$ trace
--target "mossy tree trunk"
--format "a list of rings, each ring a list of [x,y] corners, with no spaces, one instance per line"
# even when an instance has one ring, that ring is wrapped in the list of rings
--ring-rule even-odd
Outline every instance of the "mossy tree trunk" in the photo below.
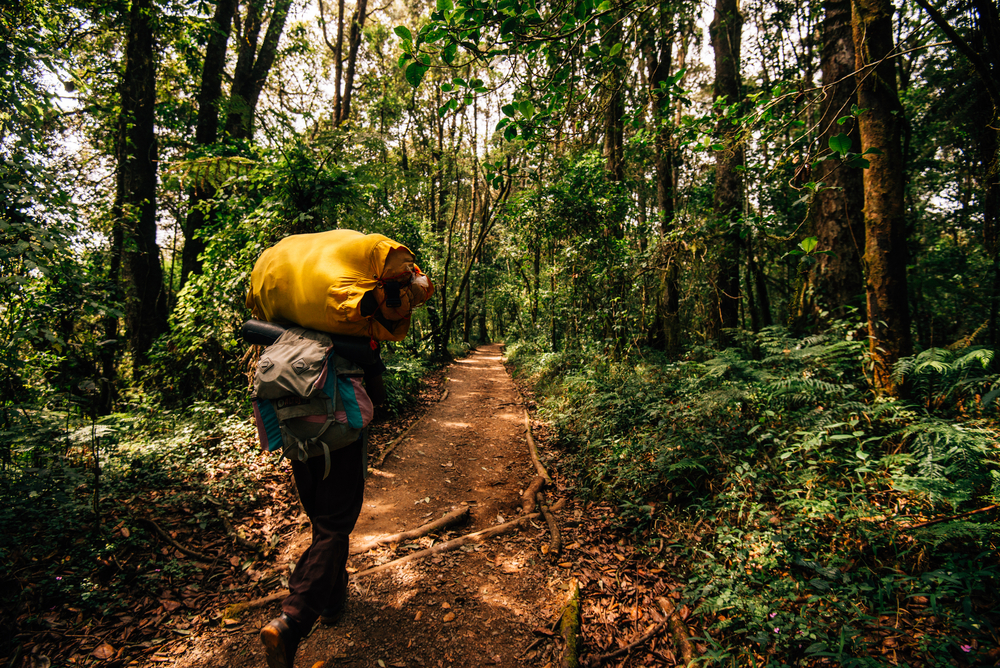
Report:
[[[893,51],[892,6],[890,0],[852,0],[852,24],[855,46],[858,105],[863,111],[859,117],[862,152],[877,148],[877,153],[867,154],[871,166],[864,170],[865,273],[871,360],[874,388],[882,394],[897,395],[900,389],[891,376],[895,361],[912,353],[911,323],[907,290],[904,191],[904,168],[901,144],[903,112],[898,96],[894,60],[890,57]]]

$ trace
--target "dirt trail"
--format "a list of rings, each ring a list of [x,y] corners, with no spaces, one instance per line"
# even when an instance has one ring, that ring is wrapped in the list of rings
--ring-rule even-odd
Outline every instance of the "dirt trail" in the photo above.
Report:
[[[505,535],[426,559],[416,560],[376,574],[352,580],[347,615],[335,628],[318,626],[300,647],[296,667],[312,668],[316,662],[325,661],[327,667],[544,666],[557,658],[557,640],[544,632],[560,614],[567,572],[546,560],[539,549],[550,540],[543,521],[536,521]],[[485,346],[447,368],[447,398],[431,408],[368,479],[364,507],[351,544],[426,524],[464,503],[470,506],[469,521],[445,533],[397,546],[384,546],[350,559],[352,573],[391,561],[437,542],[500,524],[520,516],[520,495],[535,474],[528,452],[519,395],[503,366],[500,345]],[[194,652],[178,665],[265,666],[256,630],[280,610],[277,602],[246,615],[240,628],[233,630],[224,646]],[[308,541],[308,524],[303,524],[275,565],[286,572]]]

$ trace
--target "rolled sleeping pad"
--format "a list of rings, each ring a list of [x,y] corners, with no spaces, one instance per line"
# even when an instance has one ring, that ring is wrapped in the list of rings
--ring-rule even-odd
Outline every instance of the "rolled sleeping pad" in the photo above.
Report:
[[[290,327],[296,326],[291,324],[286,327],[281,324],[254,319],[249,319],[241,326],[241,336],[247,343],[265,346],[271,345]],[[337,354],[349,360],[368,360],[373,353],[372,341],[369,337],[353,336],[323,332],[331,339],[334,344]]]
[[[274,343],[286,329],[286,328],[278,324],[255,319],[249,319],[241,327],[241,336],[247,343],[266,346]]]

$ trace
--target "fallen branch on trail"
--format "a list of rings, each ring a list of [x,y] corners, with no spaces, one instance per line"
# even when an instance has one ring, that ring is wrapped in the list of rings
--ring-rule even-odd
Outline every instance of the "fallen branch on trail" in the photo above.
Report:
[[[491,537],[509,532],[524,522],[539,518],[541,513],[535,513],[523,516],[503,524],[459,537],[433,546],[427,549],[415,552],[395,560],[357,573],[352,576],[353,579],[375,574],[418,559],[439,554],[450,551],[467,544],[480,542]]]
[[[161,538],[177,550],[186,555],[205,562],[214,562],[216,558],[186,547],[180,544],[155,522],[149,519],[136,516],[135,520],[153,528]]]
[[[539,494],[545,483],[545,479],[540,476],[536,476],[529,485],[522,495],[522,509],[524,514],[529,514],[535,511],[536,504],[536,495]]]
[[[405,429],[403,433],[391,442],[380,455],[378,459],[374,464],[375,468],[381,467],[387,457],[400,442],[407,437],[413,428],[422,421],[422,417],[414,421],[410,426]]]
[[[579,582],[575,578],[570,582],[569,591],[569,596],[559,621],[560,631],[565,643],[560,660],[561,668],[577,668],[581,665],[579,653],[580,649],[581,619]]]
[[[290,592],[286,589],[282,589],[271,594],[257,599],[235,603],[227,607],[223,613],[222,620],[229,619],[238,620],[244,612],[264,606],[282,600],[288,596]]]
[[[440,518],[417,528],[386,536],[375,538],[350,548],[350,555],[362,554],[380,545],[392,543],[397,543],[421,537],[465,520],[469,513],[469,505],[463,505]]]
[[[526,428],[526,433],[530,456],[538,474],[544,479],[546,483],[551,485],[552,481],[543,465],[541,463],[538,457],[536,445],[532,435],[530,420],[527,410],[525,408],[524,413],[524,420]]]

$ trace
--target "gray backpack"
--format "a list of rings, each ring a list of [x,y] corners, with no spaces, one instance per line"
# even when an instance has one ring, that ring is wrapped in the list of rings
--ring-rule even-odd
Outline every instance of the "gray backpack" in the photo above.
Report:
[[[359,439],[373,415],[373,405],[362,385],[363,369],[337,354],[332,338],[325,333],[298,327],[288,329],[271,345],[264,350],[257,365],[251,396],[258,433],[263,451],[270,452],[280,449],[283,457],[300,461],[321,455],[325,457],[324,479],[329,473],[331,464],[330,452],[351,444]]]

